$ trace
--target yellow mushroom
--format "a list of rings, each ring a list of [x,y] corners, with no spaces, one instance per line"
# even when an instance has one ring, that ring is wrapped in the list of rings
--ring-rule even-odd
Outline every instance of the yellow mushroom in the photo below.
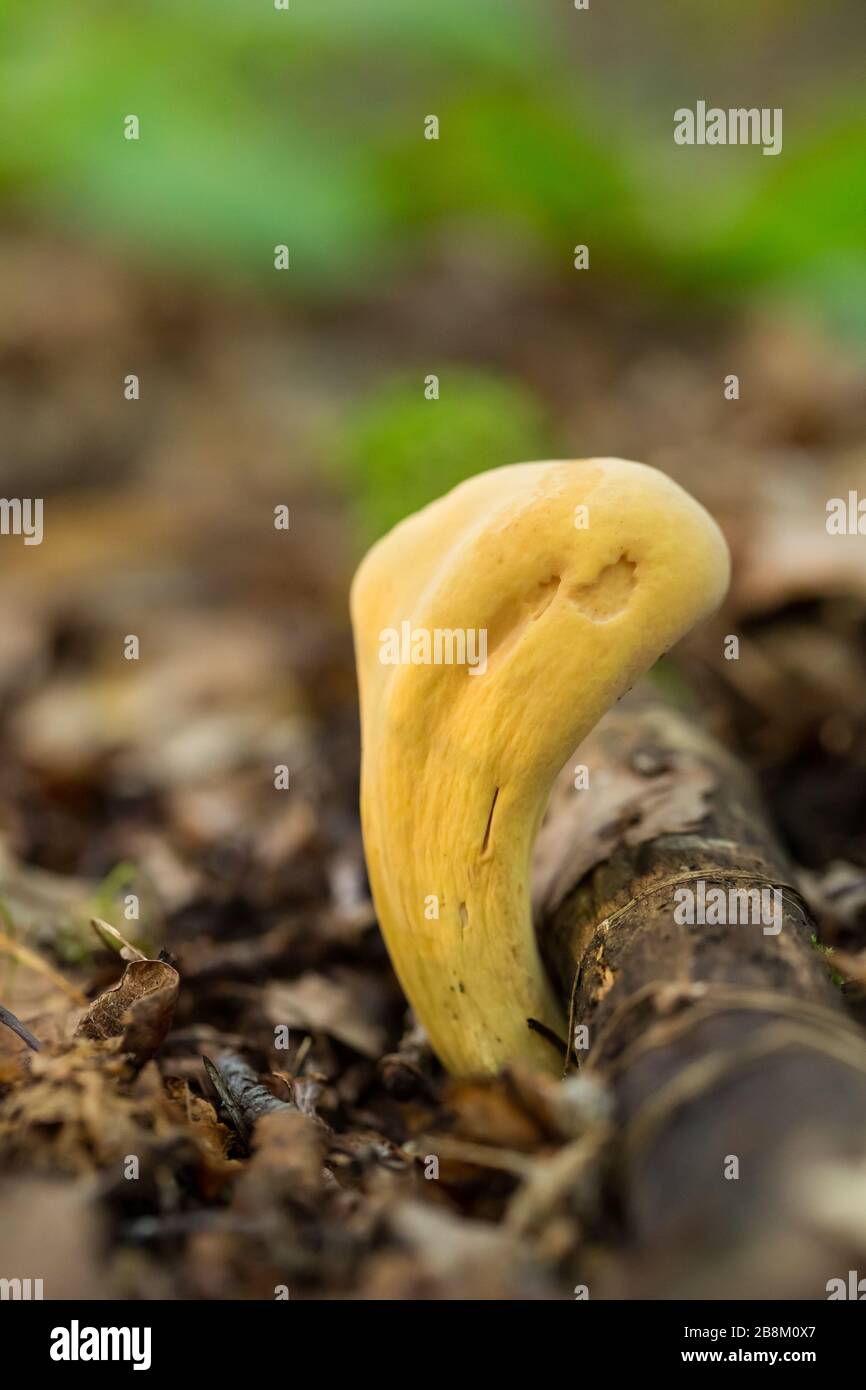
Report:
[[[681,636],[719,605],[728,586],[729,560],[724,538],[708,513],[677,484],[653,468],[616,458],[519,464],[479,474],[395,527],[366,555],[353,581],[351,602],[362,718],[362,822],[367,862],[378,919],[402,986],[442,1063],[458,1076],[494,1072],[517,1057],[554,1072],[562,1063],[556,1049],[526,1022],[532,1018],[564,1038],[565,1021],[543,970],[531,919],[529,874],[532,849],[553,781],[563,765],[606,710]]]

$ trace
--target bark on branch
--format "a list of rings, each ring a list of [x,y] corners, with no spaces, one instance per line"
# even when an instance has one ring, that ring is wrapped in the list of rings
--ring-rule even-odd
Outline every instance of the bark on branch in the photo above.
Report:
[[[575,759],[588,768],[589,790],[576,792],[571,768],[558,785],[538,843],[536,919],[546,964],[570,1010],[572,1060],[602,1073],[612,1085],[621,1140],[619,1182],[633,1281],[629,1291],[643,1296],[827,1298],[827,1281],[846,1274],[866,1245],[866,1046],[814,942],[814,926],[749,776],[721,747],[676,710],[641,700],[618,706],[583,745]],[[681,887],[697,892],[712,890],[779,890],[782,929],[765,931],[765,924],[683,922]],[[589,1051],[574,1050],[575,1028],[588,1028]]]

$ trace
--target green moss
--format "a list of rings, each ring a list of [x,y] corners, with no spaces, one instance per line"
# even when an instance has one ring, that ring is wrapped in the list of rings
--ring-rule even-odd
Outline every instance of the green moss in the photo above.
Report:
[[[831,979],[834,985],[841,989],[844,984],[844,978],[834,970],[832,968],[829,958],[833,953],[834,948],[823,944],[819,941],[816,934],[812,933],[810,939],[813,948],[824,956],[830,972]]]

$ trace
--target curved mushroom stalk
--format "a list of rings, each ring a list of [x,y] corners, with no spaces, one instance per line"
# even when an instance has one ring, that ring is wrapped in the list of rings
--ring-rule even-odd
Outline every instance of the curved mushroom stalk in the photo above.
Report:
[[[554,1072],[562,1066],[558,1051],[526,1022],[532,1018],[564,1038],[566,1025],[542,967],[531,918],[529,873],[532,848],[555,776],[599,718],[658,657],[722,601],[728,582],[729,556],[719,529],[705,510],[667,476],[638,463],[602,459],[513,465],[478,475],[400,524],[371,549],[354,577],[352,604],[362,715],[362,822],[368,867],[379,921],[400,982],[443,1064],[456,1075],[492,1072],[521,1057]]]

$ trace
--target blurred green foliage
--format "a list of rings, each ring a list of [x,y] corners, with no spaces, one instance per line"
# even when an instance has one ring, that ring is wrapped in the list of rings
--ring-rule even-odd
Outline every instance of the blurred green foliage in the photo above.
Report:
[[[372,394],[349,420],[342,460],[350,494],[354,500],[361,542],[370,543],[398,522],[474,473],[519,461],[548,456],[551,437],[536,401],[522,384],[484,372],[452,368],[442,376],[439,400],[426,400],[421,377],[390,383]]]
[[[863,210],[866,205],[866,103],[833,22],[855,13],[847,0],[816,7],[807,0],[729,0],[723,12],[684,0],[660,0],[650,15],[634,0],[576,15],[568,0],[294,0],[288,12],[274,10],[272,0],[148,0],[145,5],[86,0],[64,7],[5,0],[0,13],[0,196],[57,221],[227,277],[269,279],[269,289],[325,298],[365,293],[402,257],[419,254],[444,220],[462,220],[525,237],[544,265],[568,275],[575,242],[593,244],[593,272],[651,281],[680,294],[731,295],[766,286],[803,298],[855,325],[866,322]],[[754,148],[715,150],[674,148],[671,116],[676,106],[709,96],[708,63],[721,54],[717,100],[775,105],[772,64],[786,58],[799,23],[807,51],[787,76],[784,152],[770,160]],[[292,271],[273,280],[273,246],[285,241],[292,251]],[[439,142],[422,140],[423,117],[433,111],[442,121]],[[809,25],[820,21],[829,57],[809,51]],[[131,112],[141,120],[141,140],[125,142],[121,122]]]

